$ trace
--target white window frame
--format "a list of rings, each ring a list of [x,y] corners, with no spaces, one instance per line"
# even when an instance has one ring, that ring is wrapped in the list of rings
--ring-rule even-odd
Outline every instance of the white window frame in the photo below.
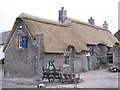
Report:
[[[21,46],[21,42],[22,40],[21,35],[18,35],[18,48],[23,48]]]
[[[18,35],[18,47],[19,49],[22,48],[24,49],[25,48],[21,46],[22,40],[24,36],[22,35]],[[28,40],[27,43],[28,45]],[[26,37],[26,36],[25,35],[25,37]],[[28,47],[28,46],[27,45],[27,47]]]

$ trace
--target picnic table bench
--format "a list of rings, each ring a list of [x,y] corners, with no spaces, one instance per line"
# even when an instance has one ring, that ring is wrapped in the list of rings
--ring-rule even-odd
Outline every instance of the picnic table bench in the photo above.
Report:
[[[74,73],[64,73],[64,74],[61,74],[61,76],[62,78],[61,78],[61,83],[79,83],[80,82],[80,74],[78,74],[78,77],[76,77]],[[77,79],[75,80],[75,79]],[[76,82],[75,82],[76,81]]]
[[[61,77],[60,72],[62,70],[58,69],[44,69],[43,67],[43,75],[42,80],[45,78],[47,78],[49,82],[56,80],[54,79],[59,79],[60,81]]]
[[[46,69],[43,68],[43,73],[42,80],[45,78],[47,78],[49,82],[52,82],[56,80],[54,79],[58,79],[61,83],[77,83],[81,82],[82,79],[80,79],[80,74],[78,74],[77,78],[74,73],[61,73],[61,70],[59,69],[48,69],[50,68]]]

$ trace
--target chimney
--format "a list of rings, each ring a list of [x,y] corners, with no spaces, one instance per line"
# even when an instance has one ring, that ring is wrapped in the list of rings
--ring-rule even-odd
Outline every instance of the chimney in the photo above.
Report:
[[[59,9],[59,21],[63,23],[67,18],[67,11],[63,9],[65,8],[63,7],[62,6],[60,11]]]
[[[94,20],[91,16],[89,20],[88,18],[88,23],[92,24],[92,25],[96,24],[94,22]]]
[[[105,29],[108,29],[108,23],[105,22],[107,21],[104,21],[103,26]]]

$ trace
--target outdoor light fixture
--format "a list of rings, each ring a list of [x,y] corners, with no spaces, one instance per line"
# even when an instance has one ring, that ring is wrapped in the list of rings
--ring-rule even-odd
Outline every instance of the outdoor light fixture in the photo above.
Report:
[[[17,27],[18,33],[19,35],[23,34],[23,26],[22,25],[18,25]]]
[[[86,52],[86,57],[91,56],[89,51],[87,54]]]
[[[23,27],[21,24],[19,27],[19,29],[20,31]]]

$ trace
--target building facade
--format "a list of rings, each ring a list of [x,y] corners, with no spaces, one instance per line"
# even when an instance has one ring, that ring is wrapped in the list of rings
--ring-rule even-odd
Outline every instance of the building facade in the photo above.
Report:
[[[114,45],[113,50],[113,59],[115,64],[119,64],[120,67],[120,45],[119,44],[115,44],[117,45]],[[120,30],[117,30],[119,31],[114,34],[114,35],[119,41],[120,43]]]
[[[106,29],[102,27],[88,23],[83,22],[69,18],[65,19],[65,21],[59,22],[54,21],[41,18],[26,14],[21,14],[20,16],[16,18],[16,20],[7,40],[3,50],[5,54],[5,65],[4,63],[5,76],[16,77],[29,77],[29,78],[38,76],[37,75],[39,63],[38,65],[38,59],[43,60],[43,62],[42,67],[46,68],[50,67],[54,64],[56,68],[57,68],[61,69],[64,73],[66,67],[69,68],[70,72],[75,72],[77,73],[90,70],[99,69],[100,65],[100,63],[105,66],[107,61],[107,54],[109,50],[109,48],[111,48],[116,44],[114,43],[119,43],[117,39]]]

